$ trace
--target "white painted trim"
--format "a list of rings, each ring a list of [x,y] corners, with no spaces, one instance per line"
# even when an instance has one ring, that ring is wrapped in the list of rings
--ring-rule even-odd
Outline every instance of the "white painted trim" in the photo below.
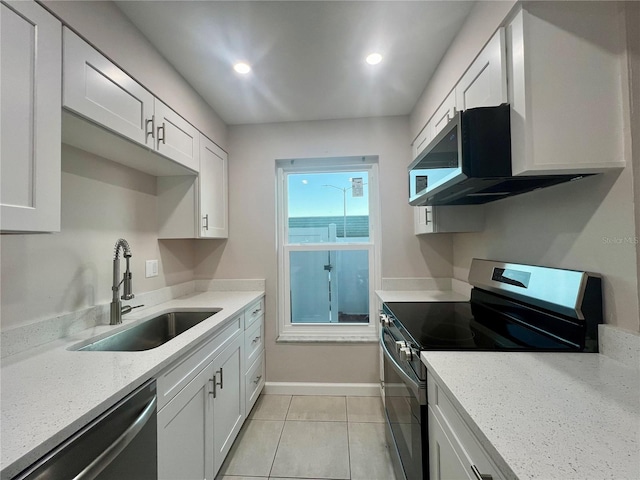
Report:
[[[381,239],[378,164],[378,156],[362,156],[364,157],[326,158],[295,160],[276,160],[277,208],[278,293],[277,322],[279,339],[291,341],[309,341],[310,337],[317,336],[320,341],[327,338],[339,341],[339,337],[349,335],[378,339],[377,305],[375,291],[380,289],[382,265],[380,243]],[[361,325],[315,324],[291,324],[290,300],[289,251],[307,251],[312,250],[367,250],[369,259],[369,304],[370,320],[368,324]],[[287,174],[304,172],[319,173],[333,171],[354,171],[367,170],[369,177],[369,241],[360,243],[288,244],[287,179]]]
[[[313,395],[336,396],[358,396],[379,397],[381,391],[379,383],[319,383],[297,382],[266,382],[262,393],[266,395],[272,394],[277,395]]]

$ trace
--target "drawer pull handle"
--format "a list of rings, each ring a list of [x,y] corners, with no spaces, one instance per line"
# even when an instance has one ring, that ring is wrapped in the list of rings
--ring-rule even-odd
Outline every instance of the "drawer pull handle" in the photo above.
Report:
[[[257,385],[260,381],[262,377],[262,375],[258,375],[260,376],[257,376],[253,383]]]
[[[252,344],[253,344],[259,341],[261,337],[262,336],[258,336],[256,337],[252,340]]]
[[[477,480],[493,480],[493,479],[492,475],[488,474],[482,474],[475,465],[471,465],[471,469],[474,475]]]
[[[216,378],[214,374],[213,378],[209,379],[209,381],[213,383],[213,390],[208,393],[213,396],[214,400],[216,397]]]
[[[209,215],[207,214],[202,217],[203,221],[203,228],[208,231],[209,229]]]
[[[259,308],[255,310],[254,310],[251,315],[254,316],[258,314],[260,311],[261,313],[261,310],[263,309]]]

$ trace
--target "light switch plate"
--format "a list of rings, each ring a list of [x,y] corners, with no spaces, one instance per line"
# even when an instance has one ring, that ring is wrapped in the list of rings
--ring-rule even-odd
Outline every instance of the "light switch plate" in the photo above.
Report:
[[[158,276],[158,260],[147,260],[145,263],[145,278],[149,278]]]

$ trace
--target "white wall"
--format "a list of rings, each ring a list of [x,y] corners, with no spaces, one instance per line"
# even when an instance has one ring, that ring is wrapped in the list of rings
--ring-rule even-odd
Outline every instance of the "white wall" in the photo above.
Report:
[[[629,78],[631,97],[631,115],[632,149],[632,167],[634,175],[634,197],[636,234],[635,238],[640,240],[640,119],[640,30],[638,27],[638,18],[640,18],[640,3],[636,2],[627,2],[625,6],[627,10],[626,14],[627,48],[629,67]],[[636,246],[636,251],[638,278],[638,283],[640,286],[640,241]],[[637,292],[640,297],[640,290]]]
[[[382,236],[382,277],[451,277],[451,237],[435,235],[420,241],[413,233],[413,212],[407,201],[407,165],[411,162],[408,117],[389,117],[385,118],[286,123],[230,127],[229,143],[230,147],[229,177],[230,229],[228,242],[196,242],[196,278],[265,278],[267,287],[266,324],[267,376],[270,381],[353,382],[375,382],[378,378],[378,346],[373,344],[363,345],[276,344],[277,257],[276,252],[276,200],[275,159],[288,158],[333,157],[364,155],[379,155],[379,165]]]
[[[111,301],[112,264],[115,241],[121,237],[128,239],[132,252],[133,292],[140,293],[193,279],[193,241],[157,242],[157,211],[156,178],[68,146],[62,146],[62,202],[61,232],[54,234],[13,234],[0,236],[1,330]],[[144,260],[159,259],[159,277],[144,279]],[[135,298],[130,304],[137,305]]]
[[[222,148],[227,151],[227,126],[211,108],[149,42],[143,35],[116,6],[113,2],[101,1],[54,1],[42,2],[46,7],[124,70],[141,83],[156,96],[180,114]]]

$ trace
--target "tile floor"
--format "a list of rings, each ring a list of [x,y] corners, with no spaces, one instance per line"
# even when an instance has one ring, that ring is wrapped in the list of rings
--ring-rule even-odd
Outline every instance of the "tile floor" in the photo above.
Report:
[[[395,480],[388,451],[385,443],[384,416],[380,397],[306,396],[262,395],[251,412],[222,467],[216,480],[286,480],[299,479],[314,480],[329,479],[352,480]]]

